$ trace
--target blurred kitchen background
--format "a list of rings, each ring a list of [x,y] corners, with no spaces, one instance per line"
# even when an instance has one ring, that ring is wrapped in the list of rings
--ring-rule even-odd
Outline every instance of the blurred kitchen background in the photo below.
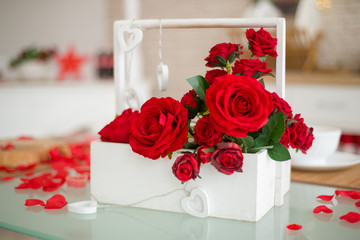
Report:
[[[286,98],[296,113],[302,113],[308,124],[321,124],[341,127],[343,131],[342,143],[352,152],[360,152],[360,44],[360,0],[208,0],[66,0],[58,1],[36,0],[0,0],[0,138],[12,138],[25,135],[36,137],[64,136],[79,132],[87,132],[95,134],[115,116],[115,91],[113,83],[113,21],[124,19],[149,19],[182,18],[234,18],[253,17],[258,18],[283,17],[287,20],[286,65]],[[146,31],[138,54],[134,54],[132,66],[135,70],[134,76],[141,76],[131,80],[144,100],[152,96],[171,96],[179,100],[190,88],[185,79],[194,75],[205,74],[206,70],[204,59],[213,45],[222,42],[233,42],[244,44],[245,29],[210,29],[162,30],[162,62],[169,66],[170,77],[167,92],[160,92],[157,85],[156,70],[159,63],[159,39],[160,33],[158,29]],[[271,78],[265,83],[271,88],[274,82]],[[269,59],[269,65],[275,65],[274,59]]]

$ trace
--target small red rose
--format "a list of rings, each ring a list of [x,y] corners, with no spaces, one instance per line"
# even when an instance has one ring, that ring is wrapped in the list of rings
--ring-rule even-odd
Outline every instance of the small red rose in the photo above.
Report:
[[[209,56],[204,60],[207,61],[206,66],[209,67],[222,66],[227,65],[218,61],[217,57],[219,57],[223,58],[225,62],[226,62],[231,54],[235,54],[236,57],[239,57],[243,52],[241,51],[243,47],[242,46],[238,44],[226,43],[220,43],[211,48]]]
[[[184,153],[184,154],[178,157],[175,161],[172,167],[172,171],[173,173],[180,181],[185,182],[191,179],[196,179],[199,173],[200,168],[199,163],[196,159],[196,158],[195,154],[191,153]]]
[[[227,175],[231,175],[232,174],[236,171],[237,172],[242,172],[243,161],[243,157],[242,152],[238,144],[231,142],[227,142],[225,143],[221,143],[217,144],[217,150],[212,154],[211,159],[211,163],[218,171]]]
[[[214,70],[207,71],[205,75],[205,78],[209,84],[209,86],[214,82],[217,77],[222,76],[228,74],[226,71],[218,69],[212,69]]]
[[[199,106],[195,99],[195,94],[196,96],[195,90],[192,89],[182,96],[180,103],[186,107],[188,107],[192,109],[188,109],[188,115],[190,118],[194,117],[197,113]]]
[[[222,140],[223,136],[223,134],[215,129],[213,125],[210,120],[210,115],[205,115],[207,116],[204,116],[198,120],[194,129],[195,132],[194,137],[195,140],[198,144],[207,146],[208,147],[212,147],[214,146]]]
[[[205,152],[204,150],[208,149],[208,147],[206,146],[200,146],[197,150],[197,158],[202,164],[206,164],[206,163],[210,162],[211,156],[214,153],[212,152]]]
[[[287,118],[291,118],[293,117],[293,113],[291,107],[283,98],[279,97],[277,93],[275,92],[273,92],[271,93],[272,97],[272,101],[274,106],[274,110],[277,112],[284,111],[284,113]]]
[[[171,152],[181,149],[187,140],[188,130],[188,114],[186,108],[179,102],[170,97],[164,98],[157,98],[153,97],[143,104],[140,112],[133,121],[131,125],[131,133],[129,141],[133,151],[148,158],[155,159],[166,156]]]
[[[277,38],[274,38],[270,35],[271,34],[262,28],[260,30],[256,31],[253,29],[248,29],[246,32],[246,36],[249,42],[250,49],[252,53],[256,56],[261,57],[266,55],[266,54],[271,56],[273,57],[277,57],[277,53],[275,49],[275,48],[277,44]]]
[[[101,136],[101,141],[108,142],[129,143],[130,129],[130,125],[137,115],[139,111],[133,111],[133,110],[129,108],[129,109],[123,111],[123,113],[115,118],[115,119],[104,127],[99,133],[100,137]]]
[[[241,59],[237,61],[236,61],[233,67],[232,68],[232,74],[239,74],[241,73],[249,77],[258,78],[264,75],[265,74],[269,74],[272,70],[271,68],[267,68],[267,66],[266,62],[263,62],[259,59]]]
[[[306,153],[308,149],[312,146],[313,138],[314,140],[313,132],[313,128],[309,128],[304,122],[304,118],[301,118],[300,114],[296,114],[293,120],[296,120],[289,126],[291,127],[286,127],[285,132],[282,138],[288,138],[288,142],[289,144],[292,148],[301,150],[304,153]],[[283,139],[279,141],[281,142],[285,142]]]

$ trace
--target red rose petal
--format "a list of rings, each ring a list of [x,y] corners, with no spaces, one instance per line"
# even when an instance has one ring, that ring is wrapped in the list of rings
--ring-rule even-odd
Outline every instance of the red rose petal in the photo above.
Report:
[[[19,140],[33,140],[34,138],[30,136],[20,136],[16,139]]]
[[[16,187],[14,188],[17,189],[26,189],[30,188],[30,186],[28,182],[23,182],[25,183],[22,183]]]
[[[16,171],[16,169],[11,168],[7,168],[4,170],[8,173],[12,173]]]
[[[335,193],[336,196],[340,196],[338,195],[345,197],[349,197],[353,199],[360,199],[360,192],[353,190],[336,190]]]
[[[315,198],[318,198],[324,201],[331,201],[333,199],[334,195],[320,195]]]
[[[360,207],[360,201],[358,201],[354,204],[358,207]]]
[[[322,212],[327,213],[333,213],[333,210],[328,208],[328,207],[324,205],[319,205],[321,206],[318,206],[313,209],[313,213],[318,213]]]
[[[290,224],[286,226],[288,228],[286,229],[293,230],[298,230],[302,229],[302,226],[298,224]]]
[[[38,199],[26,199],[25,204],[25,206],[33,206],[38,205],[45,206],[45,204],[42,200]]]
[[[16,169],[17,170],[21,171],[28,170],[33,168],[37,165],[35,162],[34,164],[26,165],[28,166],[21,165],[17,166]]]
[[[1,165],[0,168],[0,170],[5,170],[6,172],[7,167],[3,165]]]
[[[34,175],[34,172],[27,172],[23,175],[28,176],[30,176]]]
[[[10,150],[16,147],[11,143],[6,144],[8,145],[2,146],[1,145],[1,149],[5,151],[8,150]]]
[[[340,219],[344,220],[351,223],[355,223],[359,221],[360,221],[360,214],[355,212],[350,212],[340,217]]]
[[[60,209],[67,205],[67,202],[64,196],[60,194],[59,194],[54,195],[54,196],[47,200],[45,207],[45,209]]]
[[[13,176],[9,176],[1,178],[1,181],[6,181],[11,180],[15,177]]]

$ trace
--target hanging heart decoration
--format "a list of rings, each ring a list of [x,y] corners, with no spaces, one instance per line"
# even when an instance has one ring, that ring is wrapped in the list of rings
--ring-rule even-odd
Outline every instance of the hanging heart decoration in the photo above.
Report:
[[[207,194],[204,189],[200,188],[196,188],[191,191],[190,196],[183,198],[181,202],[181,206],[184,211],[189,214],[193,216],[200,217],[204,217],[202,218],[209,216],[210,210],[209,202],[209,198]],[[193,207],[191,203],[194,201],[197,196],[201,201],[203,209],[202,210],[198,210]]]
[[[143,38],[143,33],[141,29],[137,28],[132,28],[131,29],[129,25],[123,25],[118,28],[117,35],[117,39],[119,44],[122,51],[127,52],[132,50],[138,46],[141,42]]]
[[[158,65],[157,72],[157,77],[159,89],[161,91],[166,91],[169,77],[169,73],[168,66],[163,64],[162,62]]]

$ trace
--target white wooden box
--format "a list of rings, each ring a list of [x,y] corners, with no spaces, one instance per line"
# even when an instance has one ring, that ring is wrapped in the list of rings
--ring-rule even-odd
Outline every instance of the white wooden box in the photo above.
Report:
[[[202,202],[198,198],[190,199],[190,209],[187,213],[192,214],[191,210],[195,211],[195,216],[199,215],[204,217],[208,216],[249,221],[257,221],[267,213],[274,205],[275,181],[275,162],[269,158],[265,150],[256,154],[244,154],[243,173],[235,173],[231,175],[226,175],[219,172],[210,164],[203,165],[200,171],[201,179],[191,180],[183,185],[173,174],[171,170],[175,155],[171,161],[167,158],[155,160],[148,159],[132,152],[130,145],[126,144],[95,141],[91,145],[91,193],[96,200],[102,203],[107,203],[177,212],[185,212],[181,202],[190,195],[192,190],[200,188],[208,195]]]
[[[262,217],[274,206],[283,205],[284,197],[290,186],[290,162],[276,162],[270,159],[265,151],[255,154],[244,154],[243,173],[235,173],[229,176],[218,172],[213,166],[209,164],[202,166],[200,171],[201,179],[191,180],[183,185],[172,173],[171,168],[174,160],[164,159],[153,160],[145,158],[133,152],[128,144],[110,143],[96,141],[91,144],[91,193],[96,200],[103,203],[115,204],[176,212],[185,212],[195,216],[204,217],[208,216],[249,221],[257,221]],[[144,30],[158,28],[161,23],[162,28],[233,28],[266,27],[275,28],[278,40],[277,50],[278,54],[276,66],[276,92],[284,99],[285,89],[285,19],[188,19],[154,20],[122,21],[114,22],[114,50],[116,105],[116,111],[118,115],[126,108],[128,85],[126,62],[127,64],[127,52],[134,48],[125,43],[119,34],[129,30],[131,24]],[[134,47],[142,41],[133,40]],[[135,35],[141,33],[134,31]]]

